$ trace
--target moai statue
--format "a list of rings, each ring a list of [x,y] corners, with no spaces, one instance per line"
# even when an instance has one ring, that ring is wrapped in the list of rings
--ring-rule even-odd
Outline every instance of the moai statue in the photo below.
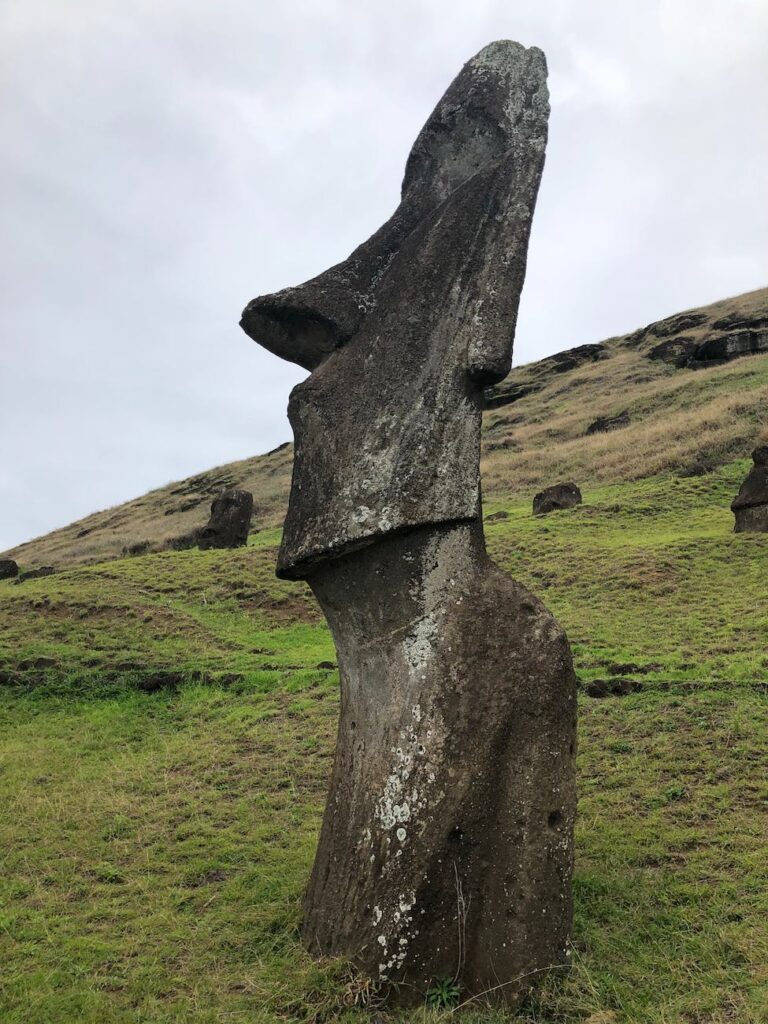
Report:
[[[483,388],[508,374],[533,211],[544,160],[549,108],[544,54],[512,41],[493,42],[466,64],[423,127],[408,158],[400,204],[391,219],[345,261],[306,283],[250,302],[240,324],[265,348],[312,371],[291,393],[288,409],[296,444],[291,498],[276,570],[281,578],[307,579],[326,616],[336,644],[341,681],[341,709],[335,761],[316,859],[305,898],[303,936],[311,951],[346,955],[405,1002],[418,1002],[434,982],[453,979],[467,999],[487,992],[490,999],[514,1006],[544,970],[567,964],[571,910],[576,688],[569,645],[562,629],[537,599],[492,563],[485,552],[481,512],[479,466]]]
[[[247,491],[235,488],[222,490],[211,504],[211,513],[208,523],[200,529],[197,535],[198,546],[202,551],[214,548],[232,548],[246,545],[253,508],[253,495]]]
[[[735,532],[768,532],[768,445],[759,445],[752,453],[753,464],[738,493],[731,505],[735,518]]]

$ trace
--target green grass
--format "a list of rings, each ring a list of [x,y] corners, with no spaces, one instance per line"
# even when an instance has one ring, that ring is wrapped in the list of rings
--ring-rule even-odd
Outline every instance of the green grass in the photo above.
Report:
[[[377,994],[344,963],[310,960],[298,941],[300,897],[312,860],[334,740],[338,693],[333,645],[306,587],[273,579],[275,532],[236,552],[168,552],[80,568],[18,586],[0,583],[0,1020],[5,1024],[204,1024],[371,1020]],[[763,1024],[768,1018],[768,871],[765,828],[768,661],[767,536],[734,535],[728,504],[747,465],[739,461],[701,479],[656,478],[586,490],[584,507],[534,520],[527,502],[493,503],[485,513],[505,508],[510,518],[487,525],[489,548],[497,560],[541,596],[569,630],[581,681],[618,674],[642,681],[642,691],[620,699],[581,697],[574,969],[548,977],[518,1019],[528,1024]],[[466,1020],[495,1024],[508,1018],[482,1007],[468,1008]],[[401,1021],[448,1021],[448,1012],[423,1009]]]

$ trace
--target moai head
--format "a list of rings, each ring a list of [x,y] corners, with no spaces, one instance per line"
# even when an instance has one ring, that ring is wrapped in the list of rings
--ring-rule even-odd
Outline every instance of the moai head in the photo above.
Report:
[[[313,372],[290,394],[289,413],[296,444],[291,496],[277,574],[298,579],[310,575],[317,563],[346,553],[395,530],[434,523],[461,522],[479,517],[479,456],[483,388],[508,374],[532,217],[544,160],[549,109],[544,54],[511,41],[498,41],[486,47],[464,66],[420,132],[407,161],[400,204],[391,219],[345,261],[302,285],[252,300],[242,315],[242,329],[270,351]]]

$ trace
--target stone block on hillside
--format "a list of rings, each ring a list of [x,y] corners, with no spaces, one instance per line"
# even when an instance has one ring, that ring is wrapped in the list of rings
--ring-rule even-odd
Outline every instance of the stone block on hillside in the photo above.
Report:
[[[716,335],[709,338],[698,347],[696,354],[696,359],[702,362],[715,361],[729,361],[741,356],[752,355],[768,352],[768,329],[761,327],[733,331],[728,334]]]
[[[233,548],[246,545],[253,508],[253,495],[248,491],[237,489],[224,490],[212,503],[210,520],[207,525],[200,530],[198,537],[198,547],[202,550],[214,548]]]
[[[43,566],[38,568],[19,573],[15,579],[15,583],[21,583],[29,580],[46,577],[55,574],[58,570],[52,566]]]
[[[628,411],[623,411],[613,416],[597,417],[587,428],[586,435],[591,435],[597,433],[606,432],[622,428],[629,425],[630,421],[630,417]]]
[[[582,493],[576,484],[572,482],[565,482],[551,486],[536,494],[533,500],[533,515],[540,515],[548,514],[553,511],[572,508],[582,503]]]
[[[732,503],[731,508],[735,516],[735,532],[768,532],[768,444],[755,449],[752,454],[753,466],[742,484],[738,494]]]
[[[661,361],[679,368],[684,368],[695,355],[700,343],[688,336],[681,336],[661,342],[649,350],[647,354],[648,358],[655,361]]]
[[[19,571],[17,563],[11,559],[0,559],[0,580],[11,578],[18,576]]]

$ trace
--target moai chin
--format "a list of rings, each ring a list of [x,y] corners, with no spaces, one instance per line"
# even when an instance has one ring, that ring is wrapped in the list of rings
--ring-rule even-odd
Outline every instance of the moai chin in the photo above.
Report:
[[[290,395],[289,415],[296,441],[290,503],[276,570],[282,578],[307,579],[326,616],[336,644],[341,680],[341,709],[335,761],[317,855],[304,902],[303,940],[317,953],[346,955],[405,1002],[418,1002],[434,982],[454,978],[464,999],[487,993],[490,1000],[515,1005],[543,971],[567,964],[571,918],[576,688],[569,646],[562,629],[539,601],[491,562],[485,551],[481,512],[479,466],[483,387],[507,376],[533,212],[544,160],[549,108],[544,54],[511,41],[491,43],[465,65],[420,132],[407,161],[400,204],[391,219],[345,261],[304,284],[253,300],[243,312],[242,327],[256,342],[312,372]]]

